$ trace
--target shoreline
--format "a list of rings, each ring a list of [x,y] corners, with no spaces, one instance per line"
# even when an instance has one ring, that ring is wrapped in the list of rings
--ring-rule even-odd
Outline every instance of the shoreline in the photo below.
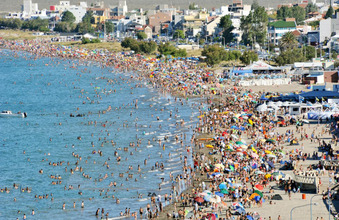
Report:
[[[62,59],[77,59],[81,62],[91,61],[98,62],[105,67],[113,67],[122,72],[127,71],[134,72],[138,75],[137,80],[142,78],[161,94],[168,93],[175,97],[189,98],[190,92],[200,94],[192,97],[202,97],[207,99],[209,110],[205,112],[201,111],[200,125],[193,128],[194,139],[191,147],[194,166],[194,171],[192,179],[192,186],[185,190],[183,198],[188,204],[189,208],[171,205],[165,206],[165,211],[160,214],[159,219],[166,217],[168,213],[190,210],[198,219],[208,213],[225,213],[226,218],[234,213],[233,206],[249,210],[250,216],[255,216],[257,209],[260,216],[263,211],[267,217],[273,214],[269,207],[274,207],[275,203],[268,204],[264,201],[272,202],[269,198],[272,194],[271,190],[278,192],[285,199],[289,200],[280,188],[274,188],[278,182],[271,177],[277,170],[267,166],[258,168],[259,165],[268,163],[272,154],[277,158],[277,162],[283,161],[286,156],[296,162],[300,151],[310,154],[315,150],[317,151],[318,143],[310,142],[310,138],[303,139],[303,134],[317,133],[322,139],[327,141],[328,136],[324,136],[324,125],[305,125],[302,129],[306,133],[298,132],[298,128],[290,126],[280,128],[270,122],[272,115],[259,115],[254,112],[254,104],[250,101],[258,101],[261,93],[249,92],[249,88],[232,88],[224,87],[223,92],[229,91],[223,96],[214,96],[208,89],[216,83],[206,83],[189,80],[179,82],[189,74],[182,75],[183,69],[178,69],[175,74],[170,73],[171,65],[167,65],[168,69],[162,72],[162,64],[156,64],[156,60],[149,60],[138,57],[125,57],[120,54],[102,55],[91,55],[84,60],[83,55],[84,51],[72,55],[78,49],[72,50],[53,46],[42,49],[34,47],[26,47],[32,43],[27,42],[23,45],[7,45],[9,49],[18,48],[33,54],[37,51],[36,57],[58,57]],[[211,191],[213,196],[220,190],[220,185],[228,180],[232,182],[227,187],[234,192],[225,194],[226,199],[220,199],[228,205],[216,205],[224,203],[204,202],[206,208],[202,213],[195,205],[194,199],[205,191]],[[263,185],[263,196],[256,202],[248,198],[254,190],[254,185]],[[230,170],[219,177],[207,178],[216,173],[226,169],[215,169],[215,164],[221,164]],[[296,164],[296,168],[302,170],[314,162],[308,155],[305,161]],[[290,205],[303,202],[296,193],[289,205],[285,200],[285,209],[289,209]],[[255,126],[248,126],[242,132],[237,129],[231,129],[232,126],[242,126],[249,123],[249,119],[253,120]],[[287,145],[287,137],[296,138],[300,144],[296,147]],[[212,136],[214,141],[206,142],[203,146],[195,140]],[[244,141],[246,148],[238,150],[241,146],[235,143],[238,139]],[[260,143],[259,138],[274,140],[274,145],[268,142]],[[199,83],[207,85],[207,89],[198,88]],[[249,93],[252,97],[243,98],[243,93]],[[295,91],[295,87],[288,86],[290,90]],[[247,119],[241,118],[243,111]],[[213,144],[212,148],[205,148],[209,144]],[[256,88],[267,90],[265,86]],[[284,157],[277,152],[285,152]],[[53,55],[48,56],[49,48]],[[232,147],[224,144],[232,143]],[[251,162],[255,161],[255,169]],[[264,174],[256,174],[257,170]],[[220,107],[212,106],[219,103]],[[243,198],[239,196],[244,191]],[[243,165],[245,172],[240,169]],[[233,148],[234,153],[228,150]],[[166,80],[168,75],[171,80]],[[164,78],[163,72],[167,73]],[[176,80],[175,76],[181,77]],[[55,51],[60,49],[61,53]],[[260,152],[255,156],[256,151]],[[293,131],[288,134],[288,130]],[[203,184],[208,181],[208,185]],[[267,173],[270,177],[266,178]],[[324,186],[328,183],[323,182]],[[152,64],[152,67],[146,66]],[[241,187],[232,187],[236,185]],[[237,203],[242,205],[233,205]]]

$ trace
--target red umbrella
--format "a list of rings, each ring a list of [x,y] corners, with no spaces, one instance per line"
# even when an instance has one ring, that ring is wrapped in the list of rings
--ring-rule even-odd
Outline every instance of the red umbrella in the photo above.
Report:
[[[196,197],[195,200],[195,201],[200,203],[204,202],[204,199],[200,197]]]
[[[258,184],[254,186],[259,190],[263,190],[264,188],[262,185]]]

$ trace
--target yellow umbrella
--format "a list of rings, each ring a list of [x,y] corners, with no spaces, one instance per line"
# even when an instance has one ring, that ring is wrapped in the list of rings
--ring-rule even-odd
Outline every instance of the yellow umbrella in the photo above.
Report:
[[[265,177],[265,179],[267,179],[271,177],[271,174],[266,174]]]
[[[248,119],[248,122],[252,125],[253,125],[253,121],[250,119]]]
[[[268,154],[272,154],[272,152],[268,150],[265,150],[265,153]]]
[[[257,153],[257,150],[253,147],[252,146],[252,151],[256,153]]]
[[[210,145],[206,145],[207,148],[214,148],[214,146]]]

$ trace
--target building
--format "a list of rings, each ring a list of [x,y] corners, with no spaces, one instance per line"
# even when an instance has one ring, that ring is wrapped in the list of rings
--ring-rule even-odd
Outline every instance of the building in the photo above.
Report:
[[[50,10],[53,12],[58,11],[60,14],[66,11],[70,11],[75,17],[76,18],[75,23],[78,23],[82,21],[82,19],[86,13],[87,11],[87,2],[81,2],[77,5],[72,5],[71,6],[70,1],[61,1],[60,0],[59,5],[54,5],[50,6]]]
[[[338,16],[335,16],[335,18],[329,18],[321,20],[320,19],[319,28],[319,38],[320,42],[324,42],[326,39],[330,39],[333,33],[339,33],[339,20]]]
[[[113,16],[125,16],[128,11],[128,9],[126,1],[122,1],[120,0],[118,4],[118,6],[113,7],[112,10]]]
[[[22,17],[25,19],[30,19],[33,14],[37,14],[39,10],[38,9],[38,3],[32,3],[32,0],[23,0],[22,11]]]
[[[279,41],[282,37],[284,35],[289,32],[294,32],[292,31],[296,30],[296,22],[294,21],[286,21],[278,20],[280,21],[270,22],[268,25],[268,35],[270,43],[272,43],[276,45],[280,42]]]
[[[221,17],[219,16],[210,16],[207,23],[205,24],[203,29],[204,31],[204,35],[206,36],[210,36],[214,35],[215,31],[216,33],[216,29],[217,29],[220,22]]]
[[[195,36],[200,32],[201,32],[204,25],[208,20],[209,14],[203,11],[191,11],[191,14],[187,15],[184,16],[183,27],[183,29],[186,34],[186,36],[190,36],[194,37]]]
[[[158,12],[157,13],[149,16],[148,19],[148,25],[152,27],[153,28],[153,32],[156,34],[160,33],[160,31],[162,24],[169,23],[172,21],[172,17],[170,13]]]
[[[145,34],[147,35],[147,39],[152,39],[153,34],[152,29],[151,27],[147,26],[146,26],[144,30]]]

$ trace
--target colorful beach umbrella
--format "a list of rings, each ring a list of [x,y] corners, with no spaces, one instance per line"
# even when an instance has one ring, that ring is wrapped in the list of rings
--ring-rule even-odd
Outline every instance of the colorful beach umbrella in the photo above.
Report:
[[[258,190],[254,190],[254,193],[256,193],[261,197],[263,197],[263,193],[262,192]]]
[[[257,189],[262,191],[264,188],[262,185],[258,184],[257,185],[256,183],[255,188],[257,188]]]

